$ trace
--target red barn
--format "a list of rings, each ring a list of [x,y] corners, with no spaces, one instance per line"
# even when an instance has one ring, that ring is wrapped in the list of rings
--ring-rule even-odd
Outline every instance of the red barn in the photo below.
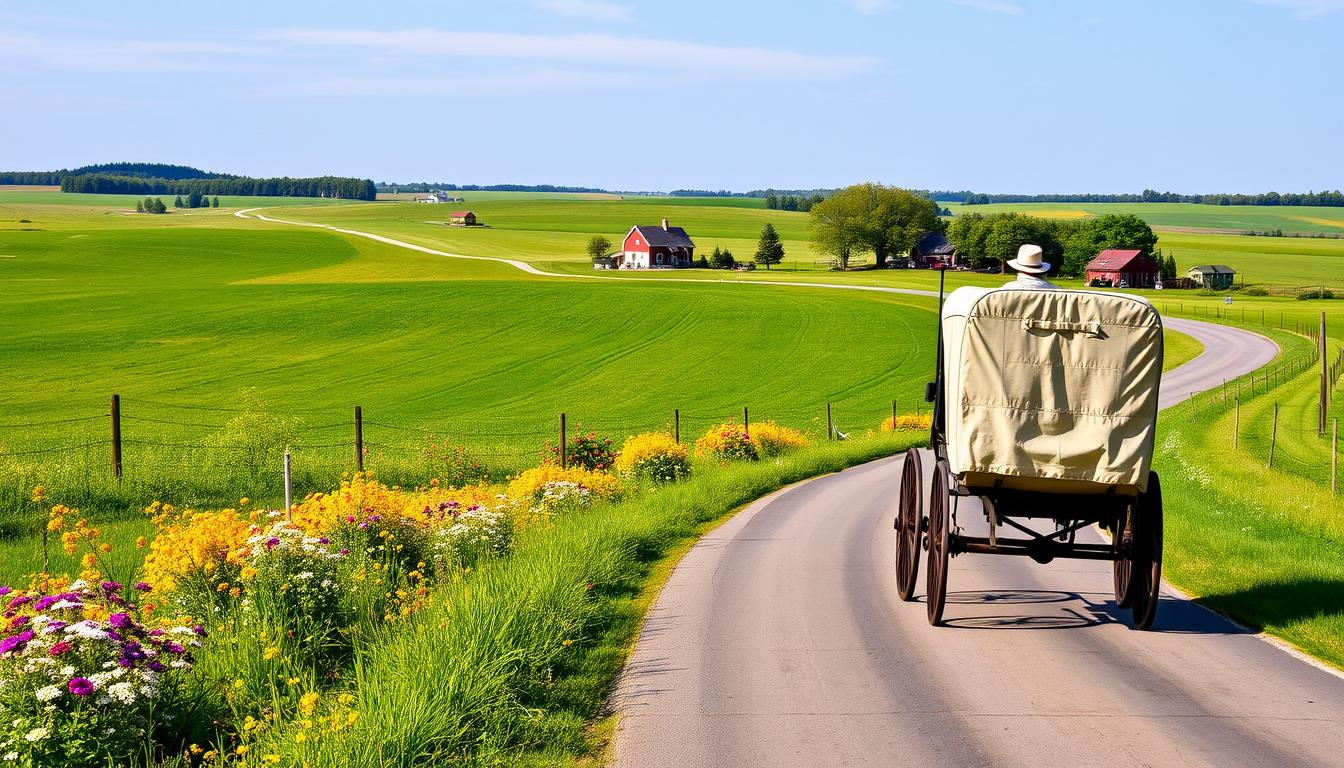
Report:
[[[1141,288],[1149,288],[1154,286],[1159,275],[1159,268],[1153,260],[1136,249],[1107,249],[1100,252],[1085,268],[1085,277],[1088,284],[1092,285],[1096,281],[1115,287],[1121,287],[1121,281],[1126,284],[1122,287]]]
[[[614,255],[615,268],[623,269],[670,268],[692,267],[694,244],[682,227],[669,227],[668,220],[663,218],[660,226],[646,225],[635,225],[624,239],[621,251]]]

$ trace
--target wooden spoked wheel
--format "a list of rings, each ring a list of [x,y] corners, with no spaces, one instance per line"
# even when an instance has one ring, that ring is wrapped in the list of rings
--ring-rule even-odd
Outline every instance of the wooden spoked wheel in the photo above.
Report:
[[[928,531],[928,553],[926,581],[928,622],[936,627],[942,622],[947,590],[950,526],[950,473],[946,462],[941,460],[935,465],[929,502]]]
[[[1163,537],[1163,517],[1161,487],[1158,476],[1154,471],[1149,478],[1147,490],[1139,495],[1133,516],[1133,550],[1132,571],[1128,593],[1134,628],[1141,630],[1150,629],[1155,618],[1160,592]]]
[[[895,528],[897,533],[895,566],[899,598],[904,601],[912,601],[917,580],[923,525],[923,482],[922,461],[918,449],[912,448],[907,451],[904,459],[901,477],[898,512],[895,521]]]
[[[1132,520],[1136,515],[1136,504],[1130,504],[1119,517],[1112,534],[1112,540],[1115,558],[1113,562],[1114,596],[1117,607],[1122,609],[1130,607],[1132,599],[1131,592],[1133,568],[1132,554],[1133,540]]]

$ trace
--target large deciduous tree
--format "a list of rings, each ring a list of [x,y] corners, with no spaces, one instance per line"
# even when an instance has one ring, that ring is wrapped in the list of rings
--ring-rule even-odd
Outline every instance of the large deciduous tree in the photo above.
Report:
[[[785,251],[777,232],[771,223],[766,223],[761,233],[753,260],[758,264],[764,265],[768,270],[772,264],[778,264],[784,259]]]
[[[814,246],[838,259],[843,269],[854,252],[872,251],[877,266],[882,267],[888,258],[909,250],[926,232],[938,230],[942,225],[938,217],[938,207],[933,201],[906,190],[869,182],[844,188],[813,206],[811,211]]]

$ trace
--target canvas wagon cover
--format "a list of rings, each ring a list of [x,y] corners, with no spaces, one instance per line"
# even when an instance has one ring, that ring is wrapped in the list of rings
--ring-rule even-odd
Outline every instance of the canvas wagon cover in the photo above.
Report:
[[[942,314],[946,397],[946,432],[950,467],[968,486],[999,486],[1041,491],[1134,493],[1145,488],[1151,462],[1163,353],[1161,321],[1155,309],[1142,298],[1122,294],[1067,290],[1048,291],[962,287],[949,295]]]

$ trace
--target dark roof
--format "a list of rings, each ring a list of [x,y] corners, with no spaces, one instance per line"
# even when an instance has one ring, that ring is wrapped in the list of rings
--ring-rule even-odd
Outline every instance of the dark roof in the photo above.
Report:
[[[921,256],[944,256],[954,254],[955,248],[942,234],[935,232],[930,232],[920,239],[912,251],[912,255]]]
[[[665,231],[661,225],[638,225],[634,228],[641,233],[648,245],[664,247],[682,247],[693,248],[694,244],[683,227],[670,226]]]
[[[1143,255],[1139,249],[1107,249],[1100,252],[1097,257],[1086,265],[1085,271],[1124,271],[1157,272],[1157,266],[1151,259]]]
[[[1190,272],[1198,272],[1202,274],[1236,274],[1235,270],[1225,265],[1197,265],[1187,270]]]

